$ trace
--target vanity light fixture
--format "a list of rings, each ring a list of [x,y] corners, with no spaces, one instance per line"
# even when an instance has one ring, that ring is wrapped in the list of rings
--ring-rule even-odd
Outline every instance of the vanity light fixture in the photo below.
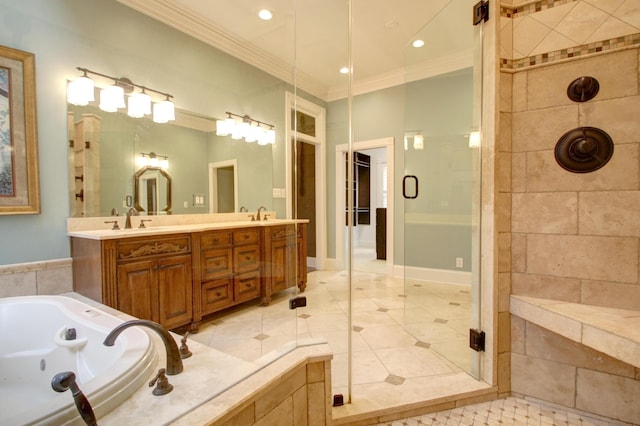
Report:
[[[479,131],[473,131],[468,135],[469,139],[469,140],[468,144],[469,148],[479,148],[481,140],[480,133]]]
[[[134,83],[126,78],[118,78],[80,67],[75,68],[84,74],[68,84],[67,101],[74,105],[85,106],[95,100],[95,82],[86,75],[91,74],[114,82],[100,90],[100,99],[99,108],[108,112],[114,112],[127,106],[125,102],[125,95],[129,95],[127,112],[130,117],[139,118],[152,113],[152,97],[146,92],[153,92],[162,96],[163,100],[153,103],[153,120],[158,123],[164,123],[175,120],[175,106],[171,100],[173,96],[167,93]],[[132,93],[138,88],[138,93]]]
[[[168,160],[168,156],[159,155],[154,152],[144,153],[144,152],[139,154],[141,155],[137,158],[137,163],[140,168],[146,166],[160,168],[167,170],[169,166]]]
[[[422,134],[418,134],[414,136],[413,147],[416,150],[423,150],[424,148],[424,137]]]
[[[87,72],[84,72],[84,74],[69,83],[67,97],[68,95],[68,102],[74,105],[83,106],[87,105],[95,100],[94,81],[87,76]]]
[[[226,111],[227,118],[223,120],[217,120],[216,125],[216,136],[227,136],[231,135],[232,139],[238,140],[243,139],[248,143],[256,142],[260,145],[275,144],[275,126],[252,118],[248,115],[243,116]]]
[[[409,140],[412,139],[412,146],[414,150],[424,150],[424,136],[420,130],[414,130],[405,132],[404,139],[404,150],[407,151],[409,150]]]

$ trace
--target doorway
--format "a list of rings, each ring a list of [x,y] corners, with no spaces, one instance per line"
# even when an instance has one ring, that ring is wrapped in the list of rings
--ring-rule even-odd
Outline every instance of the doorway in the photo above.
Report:
[[[209,163],[209,213],[229,213],[238,211],[237,174],[237,159],[213,163]]]
[[[393,204],[394,196],[394,137],[358,142],[353,143],[353,151],[363,153],[373,159],[375,171],[371,171],[370,179],[373,183],[369,196],[375,198],[374,205],[376,210],[384,208],[384,230],[375,224],[380,218],[378,214],[383,215],[382,211],[377,211],[370,215],[370,221],[373,225],[362,224],[359,229],[357,223],[354,232],[354,249],[352,262],[358,269],[358,264],[367,271],[372,272],[370,266],[375,265],[375,271],[392,277],[394,266],[394,208]],[[337,174],[336,179],[336,241],[341,243],[336,245],[336,270],[346,269],[348,252],[346,234],[346,208],[345,185],[347,175],[345,166],[348,148],[347,143],[336,147],[335,169]],[[384,259],[378,259],[378,251],[375,245],[378,237],[383,238],[385,248]]]
[[[298,140],[296,143],[296,181],[294,186],[295,192],[295,217],[308,219],[307,231],[307,257],[316,258],[316,172],[315,168],[316,160],[315,145]]]

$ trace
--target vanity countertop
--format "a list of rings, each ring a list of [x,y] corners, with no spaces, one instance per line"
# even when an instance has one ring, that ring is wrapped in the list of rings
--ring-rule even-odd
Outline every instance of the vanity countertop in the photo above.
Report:
[[[78,227],[68,226],[67,236],[89,239],[100,240],[126,238],[184,233],[199,232],[234,228],[251,227],[258,227],[305,223],[309,223],[308,219],[272,219],[257,221],[246,220],[230,221],[216,221],[196,223],[184,223],[166,224],[168,216],[161,217],[149,216],[134,216],[131,218],[133,229],[124,229],[124,218],[120,216],[111,217],[101,218],[98,220],[93,219],[94,226],[93,229],[82,229],[85,227]],[[145,228],[138,228],[141,219],[145,219],[158,220],[160,223],[155,225],[147,223]],[[114,230],[110,228],[111,224],[105,222],[118,220],[120,229]],[[100,226],[102,229],[95,229]],[[162,222],[157,219],[162,218]]]

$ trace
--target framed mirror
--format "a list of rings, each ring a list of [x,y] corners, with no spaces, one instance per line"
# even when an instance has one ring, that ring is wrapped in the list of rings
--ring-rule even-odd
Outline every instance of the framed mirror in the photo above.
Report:
[[[171,176],[163,169],[159,167],[146,166],[139,169],[134,176],[134,208],[139,212],[146,212],[147,215],[171,214],[172,200],[172,183]]]

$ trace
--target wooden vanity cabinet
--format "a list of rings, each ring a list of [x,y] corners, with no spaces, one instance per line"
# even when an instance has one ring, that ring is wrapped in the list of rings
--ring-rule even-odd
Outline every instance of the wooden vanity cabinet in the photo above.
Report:
[[[237,304],[260,297],[261,281],[261,236],[259,228],[252,227],[204,232],[199,234],[200,257],[199,268],[194,284],[196,296],[196,305],[194,313],[194,324],[191,328],[197,328],[199,320],[204,316]]]
[[[73,260],[74,290],[128,314],[143,319],[148,319],[159,323],[169,330],[190,323],[193,316],[193,307],[191,245],[191,235],[176,235],[114,239],[101,241],[71,238]]]
[[[262,302],[265,306],[270,303],[272,294],[297,285],[302,292],[306,289],[307,274],[306,259],[307,255],[306,248],[306,224],[279,225],[264,227],[264,243],[266,260],[263,269],[263,287]]]
[[[197,331],[200,322],[204,316],[253,299],[261,298],[264,305],[269,304],[273,293],[298,285],[303,292],[306,286],[306,224],[255,226],[177,234],[157,235],[98,240],[71,236],[74,291],[136,317],[156,321],[169,330],[189,324],[192,331]]]

